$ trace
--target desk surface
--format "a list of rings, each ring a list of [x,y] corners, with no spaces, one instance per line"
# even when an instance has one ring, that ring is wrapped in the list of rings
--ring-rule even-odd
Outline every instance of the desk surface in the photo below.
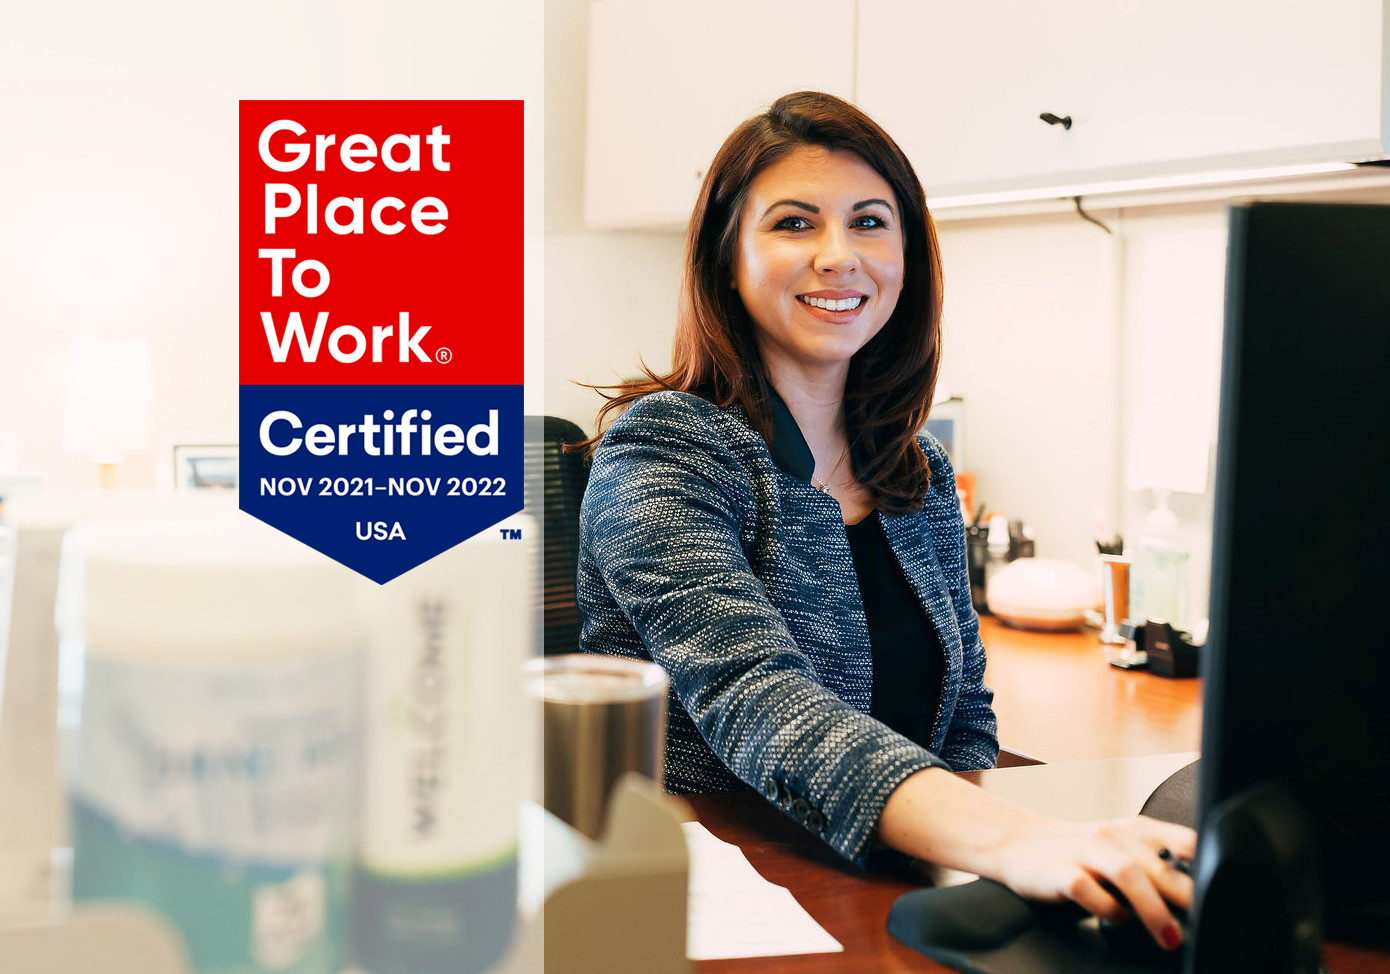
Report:
[[[922,885],[909,877],[867,874],[850,867],[824,845],[760,797],[749,792],[687,797],[699,820],[716,836],[740,846],[754,867],[771,882],[787,887],[808,912],[846,948],[842,953],[697,962],[692,966],[696,974],[903,974],[948,970],[892,939],[885,928],[888,911],[897,896]],[[1159,782],[1194,757],[1190,753],[1001,769],[964,775],[987,789],[1059,817],[1084,818],[1136,812]],[[1383,974],[1390,966],[1390,953],[1334,944],[1326,948],[1327,967],[1338,974]]]
[[[994,690],[994,707],[999,720],[999,738],[1005,749],[1049,763],[1196,751],[1200,748],[1201,692],[1199,679],[1166,679],[1141,670],[1124,670],[1109,666],[1094,630],[1072,633],[1037,633],[1011,629],[986,616],[980,623],[987,656],[986,683]]]

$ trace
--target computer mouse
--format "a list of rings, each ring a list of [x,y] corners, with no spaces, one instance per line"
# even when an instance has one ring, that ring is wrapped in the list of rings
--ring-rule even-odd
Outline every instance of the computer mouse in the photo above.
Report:
[[[1182,950],[1166,950],[1157,943],[1147,927],[1136,917],[1132,915],[1127,919],[1117,922],[1100,921],[1099,927],[1102,939],[1110,953],[1128,959],[1150,961],[1155,963],[1171,961],[1174,970],[1181,966]],[[1170,904],[1169,908],[1174,921],[1186,936],[1187,912]],[[1130,909],[1127,899],[1117,890],[1108,883],[1102,883],[1126,909]]]

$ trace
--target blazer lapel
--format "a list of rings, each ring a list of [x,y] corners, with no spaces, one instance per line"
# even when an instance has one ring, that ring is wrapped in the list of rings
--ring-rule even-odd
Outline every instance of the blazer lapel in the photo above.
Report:
[[[920,511],[898,516],[882,516],[886,536],[898,562],[937,633],[943,651],[945,669],[934,736],[942,739],[946,722],[939,719],[942,715],[952,713],[959,694],[963,665],[962,640],[950,593],[930,536],[929,525],[925,512]],[[941,742],[935,739],[932,746],[939,746]]]

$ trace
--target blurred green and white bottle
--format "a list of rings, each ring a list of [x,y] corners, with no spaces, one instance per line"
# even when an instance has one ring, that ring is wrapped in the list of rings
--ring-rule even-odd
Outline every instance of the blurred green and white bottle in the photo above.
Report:
[[[359,765],[361,638],[351,608],[357,581],[349,570],[220,501],[191,500],[122,510],[80,522],[63,542],[58,621],[66,652],[76,651],[81,673],[78,722],[68,767],[73,849],[72,894],[74,901],[120,899],[143,902],[166,915],[183,936],[198,974],[338,974],[345,960]]]
[[[373,974],[471,974],[492,969],[508,950],[516,924],[518,825],[523,773],[520,671],[533,649],[536,534],[532,519],[519,514],[377,588],[369,597],[371,622],[360,860],[354,903],[354,965]]]

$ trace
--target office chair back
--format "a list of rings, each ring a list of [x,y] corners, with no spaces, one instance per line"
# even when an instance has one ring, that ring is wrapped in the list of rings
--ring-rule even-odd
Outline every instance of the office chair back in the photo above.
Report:
[[[579,510],[588,480],[588,457],[584,452],[566,453],[562,447],[585,440],[588,435],[573,422],[554,416],[526,416],[526,507],[542,525],[543,577],[542,582],[543,650],[546,655],[579,652],[580,619],[575,586],[579,540]]]

